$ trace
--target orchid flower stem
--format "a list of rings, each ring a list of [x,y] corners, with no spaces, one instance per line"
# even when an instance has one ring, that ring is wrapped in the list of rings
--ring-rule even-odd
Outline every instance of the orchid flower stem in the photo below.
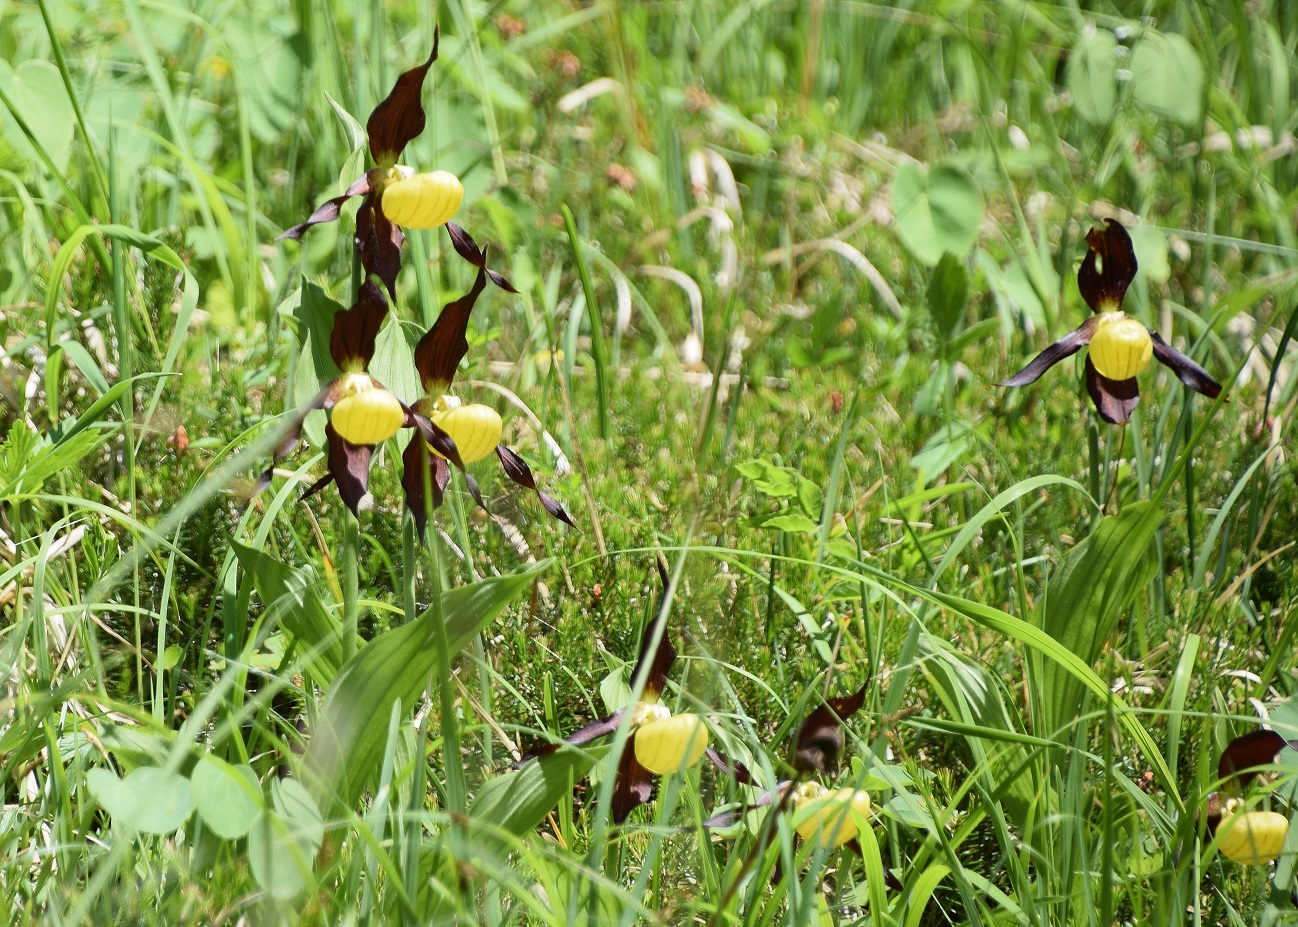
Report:
[[[1102,513],[1102,506],[1100,502],[1101,479],[1100,474],[1100,451],[1098,426],[1092,416],[1088,422],[1087,431],[1089,459],[1088,490]]]
[[[466,805],[465,788],[448,641],[446,633],[442,597],[443,583],[440,534],[430,530],[428,544],[432,559],[430,599],[432,612],[433,640],[436,656],[433,669],[435,689],[438,693],[445,779],[444,786],[446,806],[451,822],[450,842],[453,858],[458,862],[468,860],[468,847],[464,813]]]
[[[342,555],[340,559],[340,576],[343,601],[342,628],[342,658],[344,665],[355,655],[358,632],[359,598],[358,561],[360,542],[360,529],[358,517],[344,517],[344,531]]]
[[[416,541],[416,531],[413,517],[407,514],[403,519],[402,543],[403,561],[403,576],[402,587],[404,618],[403,624],[416,620],[417,615],[416,585],[418,570],[418,565]]]
[[[609,406],[610,399],[606,359],[607,355],[603,337],[602,322],[595,297],[594,286],[590,275],[583,248],[586,247],[580,238],[572,211],[565,202],[561,208],[574,261],[580,279],[585,300],[585,309],[591,332],[591,347],[596,378],[598,409],[598,432],[601,439],[607,442],[611,437]]]
[[[1124,423],[1118,428],[1117,461],[1113,467],[1109,482],[1109,487],[1103,509],[1108,514],[1117,514],[1116,505],[1116,489],[1119,478],[1125,445],[1126,424]]]

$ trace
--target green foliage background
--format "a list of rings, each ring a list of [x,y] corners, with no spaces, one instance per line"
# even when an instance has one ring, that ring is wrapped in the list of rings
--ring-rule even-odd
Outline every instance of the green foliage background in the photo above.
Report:
[[[1292,923],[1296,835],[1273,868],[1226,862],[1199,823],[1223,744],[1265,717],[1293,723],[1296,499],[1290,433],[1298,386],[1289,343],[1295,327],[1298,6],[1280,0],[1066,4],[948,0],[932,2],[402,3],[0,2],[0,719],[0,890],[8,923],[783,923]],[[429,124],[404,162],[458,173],[467,191],[461,218],[521,293],[489,292],[475,313],[461,393],[503,412],[507,438],[582,527],[567,531],[486,463],[476,471],[494,519],[453,482],[433,546],[416,545],[402,513],[397,445],[377,454],[359,541],[360,641],[345,639],[339,555],[349,514],[332,492],[297,501],[322,470],[322,417],[248,511],[240,503],[316,376],[309,306],[351,301],[350,215],[293,243],[273,239],[365,170],[363,120],[403,70],[426,58],[436,21],[442,48],[425,93]],[[608,826],[605,745],[509,771],[520,753],[623,705],[641,630],[656,601],[655,550],[673,563],[673,706],[707,713],[715,742],[769,786],[786,777],[789,734],[818,701],[870,683],[839,780],[870,789],[878,810],[856,856],[804,859],[788,825],[757,813],[720,833],[700,826],[718,809],[757,794],[707,769],[668,779],[625,829]],[[995,386],[1086,315],[1074,281],[1089,225],[1112,215],[1130,227],[1141,267],[1125,307],[1228,385],[1228,403],[1205,403],[1157,365],[1142,375],[1142,406],[1125,431],[1098,423],[1072,360],[1023,391]],[[389,386],[412,381],[402,351],[471,280],[441,234],[413,233],[378,367]],[[337,720],[351,752],[337,788],[320,777],[318,730]],[[1282,756],[1278,777],[1248,795],[1288,813],[1293,758]]]

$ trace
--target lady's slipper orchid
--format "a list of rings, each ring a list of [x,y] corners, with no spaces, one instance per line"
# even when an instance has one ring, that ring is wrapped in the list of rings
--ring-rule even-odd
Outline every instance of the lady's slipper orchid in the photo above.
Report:
[[[309,497],[334,481],[342,498],[355,515],[367,490],[369,466],[373,448],[404,427],[416,427],[429,446],[434,447],[441,456],[462,467],[461,458],[453,440],[444,431],[413,411],[366,371],[374,353],[377,334],[387,314],[387,303],[382,291],[372,281],[361,285],[356,304],[335,314],[329,352],[342,373],[323,388],[306,407],[299,411],[274,457],[275,462],[288,455],[297,444],[307,412],[319,409],[327,410],[328,473],[309,488],[303,498]],[[254,494],[269,485],[274,464],[259,479]]]
[[[1245,865],[1259,865],[1274,861],[1281,853],[1288,837],[1289,819],[1279,812],[1263,810],[1246,810],[1243,801],[1236,796],[1223,800],[1221,794],[1215,792],[1208,796],[1206,822],[1222,854],[1232,861]],[[1248,787],[1261,773],[1261,768],[1274,763],[1283,749],[1298,749],[1298,740],[1288,740],[1273,730],[1259,729],[1233,739],[1224,750],[1219,761],[1218,774],[1227,789],[1238,792]]]
[[[435,323],[416,346],[414,358],[426,395],[413,404],[414,411],[452,438],[464,464],[476,462],[494,452],[500,461],[506,476],[514,482],[536,492],[544,508],[554,517],[572,526],[572,521],[561,504],[538,489],[530,469],[520,456],[500,443],[503,427],[501,416],[493,409],[483,404],[465,404],[449,392],[458,365],[468,351],[467,332],[468,320],[477,299],[484,289],[488,274],[483,253],[475,282],[468,293],[445,306]],[[425,472],[429,473],[428,486],[431,490],[433,507],[439,507],[451,475],[446,459],[438,447],[414,436],[403,454],[404,471],[403,480],[407,504],[421,532],[426,519]],[[469,478],[470,491],[481,505],[476,484]]]
[[[631,732],[617,769],[611,811],[613,822],[622,823],[636,807],[649,801],[652,793],[652,775],[670,775],[695,765],[709,749],[709,733],[704,719],[693,713],[672,714],[659,700],[677,653],[664,630],[658,648],[653,652],[653,641],[666,617],[666,595],[669,581],[665,566],[660,560],[658,567],[663,589],[663,599],[656,617],[645,627],[633,679],[645,671],[646,677],[641,701],[631,709]],[[564,740],[568,745],[580,745],[616,732],[628,709],[621,709],[587,725]],[[524,761],[551,752],[560,745],[554,744],[535,750]]]
[[[373,110],[367,123],[370,151],[376,166],[350,185],[342,195],[326,201],[303,222],[285,231],[279,239],[300,239],[309,227],[338,219],[343,203],[355,196],[363,197],[356,219],[355,245],[365,272],[379,277],[394,300],[396,280],[400,267],[400,251],[405,239],[401,226],[424,230],[445,224],[454,249],[468,262],[484,271],[484,256],[474,241],[463,229],[451,221],[463,201],[464,190],[458,178],[446,171],[420,173],[396,162],[408,143],[423,132],[427,121],[421,101],[423,82],[438,53],[438,33],[435,28],[433,50],[427,61],[401,74],[388,96]],[[486,269],[487,278],[510,292],[517,292],[502,275]]]
[[[1010,387],[1032,384],[1051,367],[1089,344],[1085,366],[1087,390],[1102,420],[1113,424],[1125,424],[1140,401],[1136,376],[1146,368],[1153,357],[1173,370],[1184,385],[1210,398],[1217,398],[1222,388],[1204,369],[1166,343],[1157,332],[1148,329],[1121,311],[1123,297],[1138,270],[1132,242],[1123,225],[1109,218],[1103,230],[1092,228],[1085,237],[1089,249],[1077,274],[1080,293],[1095,314],[1075,330],[1046,349],[1017,374],[998,385]]]

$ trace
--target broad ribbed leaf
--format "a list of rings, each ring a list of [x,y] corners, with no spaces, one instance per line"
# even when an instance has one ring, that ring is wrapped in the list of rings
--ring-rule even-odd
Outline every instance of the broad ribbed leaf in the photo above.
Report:
[[[1112,635],[1123,611],[1145,586],[1153,566],[1147,554],[1163,515],[1162,509],[1149,500],[1128,507],[1119,515],[1102,519],[1095,531],[1071,550],[1049,582],[1046,598],[1040,610],[1040,627],[1089,666],[1093,666]],[[1047,724],[1044,734],[1052,737],[1062,727],[1077,718],[1084,692],[1083,684],[1063,666],[1047,661],[1043,666],[1041,692],[1047,701],[1044,707]]]
[[[594,764],[608,749],[606,744],[591,748],[564,748],[530,761],[517,770],[489,779],[479,790],[468,809],[471,826],[481,829],[484,837],[501,830],[520,837],[533,832],[579,780],[584,778]]]
[[[326,696],[303,762],[314,794],[323,806],[331,799],[343,808],[351,809],[377,773],[387,734],[390,715],[398,698],[403,706],[414,706],[425,688],[436,658],[434,614],[430,609],[415,621],[378,635],[341,668]],[[549,564],[546,560],[522,572],[487,579],[447,591],[443,597],[446,639],[452,656],[468,644],[477,633],[507,605],[525,591]]]

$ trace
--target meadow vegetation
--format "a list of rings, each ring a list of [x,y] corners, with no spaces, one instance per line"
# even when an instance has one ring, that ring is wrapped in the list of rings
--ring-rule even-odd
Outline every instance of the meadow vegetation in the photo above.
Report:
[[[1291,344],[1298,322],[1298,5],[1280,0],[1102,2],[478,2],[414,3],[0,0],[0,909],[5,923],[186,924],[1253,924],[1295,923],[1298,705],[1298,504],[1291,436],[1298,386]],[[1159,362],[1139,372],[1141,402],[1124,425],[1106,422],[1088,396],[1082,352],[1027,385],[999,385],[1088,319],[1096,301],[1077,273],[1112,219],[1129,232],[1137,270],[1120,306],[1225,387],[1194,392]],[[376,165],[459,177],[465,240],[443,224],[357,250],[368,193],[291,241],[278,238]],[[411,97],[427,122],[377,138],[369,115],[435,46],[438,56]],[[354,398],[391,393],[389,428],[353,430]],[[465,341],[439,337],[435,364],[420,339],[457,304]],[[329,457],[339,431],[368,449]],[[346,351],[331,339],[358,318]]]

